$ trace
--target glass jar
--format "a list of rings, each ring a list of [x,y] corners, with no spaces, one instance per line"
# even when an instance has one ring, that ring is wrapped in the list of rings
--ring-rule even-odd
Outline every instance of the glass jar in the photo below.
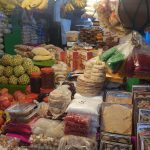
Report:
[[[31,92],[34,93],[40,93],[41,83],[41,73],[33,72],[31,75],[30,80],[31,88]]]
[[[55,87],[55,81],[54,70],[51,68],[43,68],[41,69],[42,75],[41,73],[42,83],[42,89],[54,89]]]

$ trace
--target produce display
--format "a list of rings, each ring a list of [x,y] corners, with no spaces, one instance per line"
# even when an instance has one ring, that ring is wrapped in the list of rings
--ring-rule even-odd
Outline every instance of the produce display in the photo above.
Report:
[[[90,18],[85,20],[85,14],[80,17],[85,24],[79,27],[79,31],[65,31],[67,41],[72,43],[67,43],[67,47],[63,49],[49,43],[50,40],[59,45],[59,39],[55,41],[57,32],[53,35],[51,32],[51,22],[48,22],[49,15],[46,10],[51,8],[50,4],[54,4],[55,9],[60,1],[52,2],[45,0],[26,0],[6,2],[0,0],[0,7],[10,10],[15,8],[12,14],[7,16],[0,12],[0,135],[0,150],[148,150],[150,147],[150,89],[149,80],[150,76],[149,61],[149,34],[141,31],[142,35],[134,31],[127,35],[127,30],[121,25],[117,9],[121,7],[123,2],[108,0],[99,1],[89,0],[71,0],[65,1],[59,4],[61,11],[61,21],[61,32],[65,29],[63,26],[66,20],[71,18],[74,13],[86,11]],[[143,8],[142,1],[136,11]],[[3,49],[7,47],[11,46],[10,51]],[[20,34],[22,36],[18,42],[17,38]],[[16,51],[16,55],[11,55],[12,51]],[[12,39],[12,33],[16,38]],[[86,27],[89,22],[92,24]],[[55,29],[59,26],[54,25]],[[55,13],[55,19],[58,19]],[[97,16],[97,19],[93,18]]]
[[[30,76],[32,72],[40,72],[40,70],[36,65],[35,67],[31,59],[27,58],[23,58],[19,55],[11,56],[13,55],[5,54],[1,59],[0,72],[1,76],[0,77],[0,83],[3,84],[10,84],[17,85],[17,84],[21,85],[25,85],[29,84],[30,80]]]

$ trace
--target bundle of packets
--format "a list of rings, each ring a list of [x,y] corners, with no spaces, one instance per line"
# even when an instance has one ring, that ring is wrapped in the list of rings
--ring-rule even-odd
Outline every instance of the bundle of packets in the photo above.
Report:
[[[71,113],[69,114],[65,117],[65,134],[70,135],[76,135],[86,137],[90,135],[91,129],[91,120],[90,116],[80,115]]]

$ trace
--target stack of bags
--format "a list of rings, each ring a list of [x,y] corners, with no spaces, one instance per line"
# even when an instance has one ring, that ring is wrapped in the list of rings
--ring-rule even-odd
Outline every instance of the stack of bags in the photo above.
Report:
[[[38,36],[35,29],[31,27],[33,26],[30,25],[24,25],[22,29],[22,36],[23,44],[37,44],[38,42]]]
[[[133,98],[134,110],[134,135],[137,136],[137,149],[144,150],[148,150],[150,147],[150,86],[148,85],[134,85],[132,89]]]
[[[4,34],[10,33],[11,32],[9,28],[10,28],[10,25],[8,23],[8,19],[5,15],[1,13],[0,18],[0,56],[4,55],[4,46],[3,42]]]
[[[90,135],[91,129],[91,117],[87,115],[81,115],[70,113],[71,114],[67,114],[67,116],[65,118],[65,134],[68,135],[75,135],[79,136],[88,137]]]
[[[53,118],[53,119],[57,119],[62,116],[65,112],[67,107],[70,103],[71,102],[71,98],[72,94],[70,90],[69,91],[69,86],[67,85],[63,85],[59,87],[55,90],[50,93],[49,98],[49,111]]]
[[[84,70],[84,75],[79,76],[77,80],[77,92],[84,96],[96,96],[100,94],[102,90],[104,82],[106,77],[105,70],[105,64],[102,62],[96,62],[98,63],[90,61],[86,63],[85,72]]]
[[[31,136],[32,132],[31,128],[29,124],[31,122],[37,117],[36,110],[37,105],[30,103],[24,103],[20,104],[17,104],[10,107],[5,111],[8,112],[10,116],[10,122],[9,122],[5,125],[3,129],[3,133],[8,135],[8,136],[17,138],[24,142],[29,143],[29,137]]]
[[[61,81],[65,81],[67,76],[68,70],[68,69],[67,65],[63,62],[58,62],[58,64],[55,64],[52,68],[54,69],[55,75],[55,82],[58,83]]]
[[[71,102],[66,111],[68,114],[72,113],[74,114],[70,121],[70,123],[74,124],[76,118],[79,118],[80,120],[80,122],[85,121],[86,121],[88,126],[85,127],[90,127],[87,129],[90,129],[90,134],[87,135],[89,136],[96,135],[97,131],[98,128],[100,124],[99,125],[99,120],[100,116],[99,115],[101,104],[103,101],[103,95],[90,98],[81,96],[80,94],[75,94],[75,99]],[[75,133],[72,135],[75,135],[79,134],[77,131],[76,134]],[[67,122],[68,121],[68,117],[66,117]],[[69,116],[70,119],[70,115],[66,115]],[[83,132],[79,132],[81,133]],[[83,137],[83,134],[82,135]]]

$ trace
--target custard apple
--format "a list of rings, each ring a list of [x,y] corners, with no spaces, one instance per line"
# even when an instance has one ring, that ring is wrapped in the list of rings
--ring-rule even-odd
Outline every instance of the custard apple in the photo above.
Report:
[[[4,66],[0,65],[0,76],[2,76],[4,71]]]
[[[11,65],[12,64],[13,56],[9,54],[4,55],[1,59],[1,61],[2,65],[7,66]]]
[[[30,75],[34,72],[40,72],[40,68],[36,66],[30,66],[27,71],[28,75]]]
[[[25,72],[24,68],[20,65],[18,67],[17,65],[14,69],[14,75],[17,77],[19,77],[25,73]]]
[[[11,66],[17,66],[22,64],[23,60],[22,56],[20,55],[15,55],[12,60],[12,62]]]
[[[0,83],[3,84],[8,84],[8,78],[4,76],[3,76],[1,77],[0,78]]]
[[[21,85],[25,85],[29,84],[30,80],[30,77],[26,74],[24,74],[18,78],[18,83]]]
[[[10,66],[8,66],[4,68],[4,73],[3,71],[4,76],[9,77],[12,75],[13,75],[13,68]]]
[[[9,84],[16,85],[17,85],[18,79],[18,78],[13,75],[11,76],[10,76],[9,80]]]
[[[23,65],[22,65],[25,70],[26,71],[27,71],[29,67],[33,66],[33,64],[32,60],[28,58],[24,58]]]

